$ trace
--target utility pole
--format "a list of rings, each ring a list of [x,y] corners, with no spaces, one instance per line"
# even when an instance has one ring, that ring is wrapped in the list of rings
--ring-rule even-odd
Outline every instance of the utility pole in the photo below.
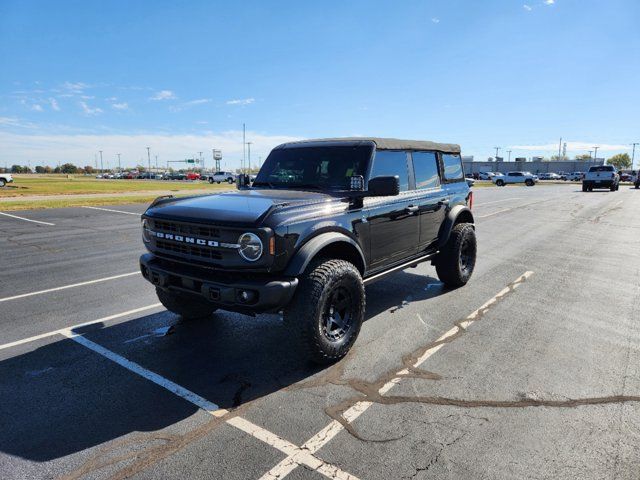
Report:
[[[500,147],[494,147],[496,151],[495,158],[496,162],[498,157],[499,151],[502,148]]]
[[[202,172],[203,170],[202,171],[203,161],[202,153],[204,152],[199,152],[200,168]]]
[[[121,154],[119,153],[117,154],[118,160],[118,168],[120,173],[122,172],[121,165]]]
[[[588,151],[590,159],[591,161],[592,157],[593,150],[589,151]]]
[[[558,157],[558,161],[560,161],[562,157],[561,158],[562,144],[562,137],[560,137],[559,144]]]
[[[99,154],[100,152],[100,160],[101,172],[102,174],[104,170],[103,169],[103,158],[102,153],[103,153],[100,149]]]
[[[253,142],[247,142],[248,152],[248,170],[249,176],[251,173],[251,168],[250,151],[250,147]]]
[[[635,142],[631,144],[632,146],[632,153],[631,166],[631,170],[635,169],[634,168],[635,149],[636,146],[640,144],[636,142]]]
[[[145,148],[147,149],[148,157],[148,177],[150,180],[151,176],[151,170],[150,153],[150,147],[148,146]]]
[[[512,150],[507,150],[508,156],[508,160],[510,163],[510,161]]]
[[[594,148],[594,160],[597,160],[597,150],[600,148],[597,146],[592,147]]]
[[[245,140],[246,136],[246,130],[245,123],[243,123],[243,160],[241,168],[241,170],[244,174],[244,166],[246,161],[246,157],[245,150],[246,144]]]

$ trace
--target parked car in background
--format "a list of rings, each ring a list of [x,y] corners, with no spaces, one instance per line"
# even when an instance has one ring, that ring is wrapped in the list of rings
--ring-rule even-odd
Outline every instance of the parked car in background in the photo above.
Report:
[[[611,191],[615,191],[619,189],[619,184],[620,178],[614,166],[610,165],[604,165],[600,166],[594,166],[589,169],[582,182],[582,192],[592,191],[595,188],[607,188]]]
[[[187,172],[185,175],[185,179],[188,180],[199,180],[200,178],[200,174],[196,172]]]
[[[632,182],[634,177],[633,177],[632,173],[628,172],[624,172],[626,173],[621,173],[619,174],[621,183],[622,182]]]
[[[497,172],[478,172],[478,179],[481,180],[490,180],[495,176]]]
[[[216,172],[212,175],[208,177],[209,183],[216,183],[220,184],[222,182],[226,182],[230,184],[234,183],[236,177],[233,172],[229,172],[219,171],[221,172]]]
[[[563,180],[572,181],[579,181],[583,180],[584,176],[584,172],[570,172],[572,173],[567,174],[565,179]]]
[[[13,178],[11,174],[7,173],[0,173],[0,187],[5,187],[7,183],[11,183],[13,182]]]
[[[538,174],[539,181],[540,180],[561,180],[561,176],[556,173],[552,172],[545,172],[547,173],[542,173]]]
[[[176,172],[170,172],[163,175],[162,179],[165,180],[184,180],[186,179],[186,175],[184,173]]]
[[[640,172],[638,172],[635,177],[634,184],[634,185],[636,189],[640,189]]]
[[[498,186],[505,186],[509,184],[517,184],[522,183],[528,186],[534,186],[538,181],[538,177],[530,172],[509,172],[505,175],[501,176],[494,176],[491,181]]]

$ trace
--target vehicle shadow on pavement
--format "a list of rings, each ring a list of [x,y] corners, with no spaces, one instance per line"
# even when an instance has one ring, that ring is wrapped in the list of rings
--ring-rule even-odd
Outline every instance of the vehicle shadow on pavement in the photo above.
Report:
[[[0,451],[19,457],[41,462],[52,460],[91,448],[136,432],[152,432],[171,426],[193,415],[198,409],[192,404],[91,350],[69,339],[60,339],[13,357],[5,350],[0,368]],[[328,368],[310,364],[295,344],[295,339],[284,326],[280,315],[261,315],[255,318],[226,312],[215,313],[210,319],[182,322],[170,312],[161,312],[111,326],[95,325],[78,331],[88,340],[227,409],[233,409],[294,384]],[[417,302],[446,293],[433,278],[401,272],[367,288],[368,300],[366,319],[395,308],[409,297]],[[158,336],[160,330],[172,333]]]

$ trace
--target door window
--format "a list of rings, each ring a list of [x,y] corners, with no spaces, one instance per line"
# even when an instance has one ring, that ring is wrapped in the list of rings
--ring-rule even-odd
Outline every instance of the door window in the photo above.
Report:
[[[405,151],[392,151],[382,150],[376,152],[370,176],[370,178],[381,176],[399,176],[400,191],[408,191],[409,181],[407,155]]]
[[[444,178],[447,180],[456,180],[464,178],[462,165],[461,158],[459,154],[442,154],[442,157],[444,169]]]
[[[440,182],[436,152],[413,152],[412,155],[416,186],[416,189],[422,189],[435,188],[439,186]]]

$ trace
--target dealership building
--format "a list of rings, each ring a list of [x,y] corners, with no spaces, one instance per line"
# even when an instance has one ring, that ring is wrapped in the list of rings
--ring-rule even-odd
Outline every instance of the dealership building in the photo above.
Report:
[[[556,161],[543,160],[539,157],[534,157],[529,162],[524,158],[517,158],[516,161],[502,161],[499,156],[497,161],[474,161],[472,156],[463,156],[464,169],[466,173],[488,172],[487,171],[506,173],[512,171],[528,171],[532,173],[563,172],[587,172],[591,166],[603,165],[605,162],[605,158],[598,158],[590,160],[578,160]]]

